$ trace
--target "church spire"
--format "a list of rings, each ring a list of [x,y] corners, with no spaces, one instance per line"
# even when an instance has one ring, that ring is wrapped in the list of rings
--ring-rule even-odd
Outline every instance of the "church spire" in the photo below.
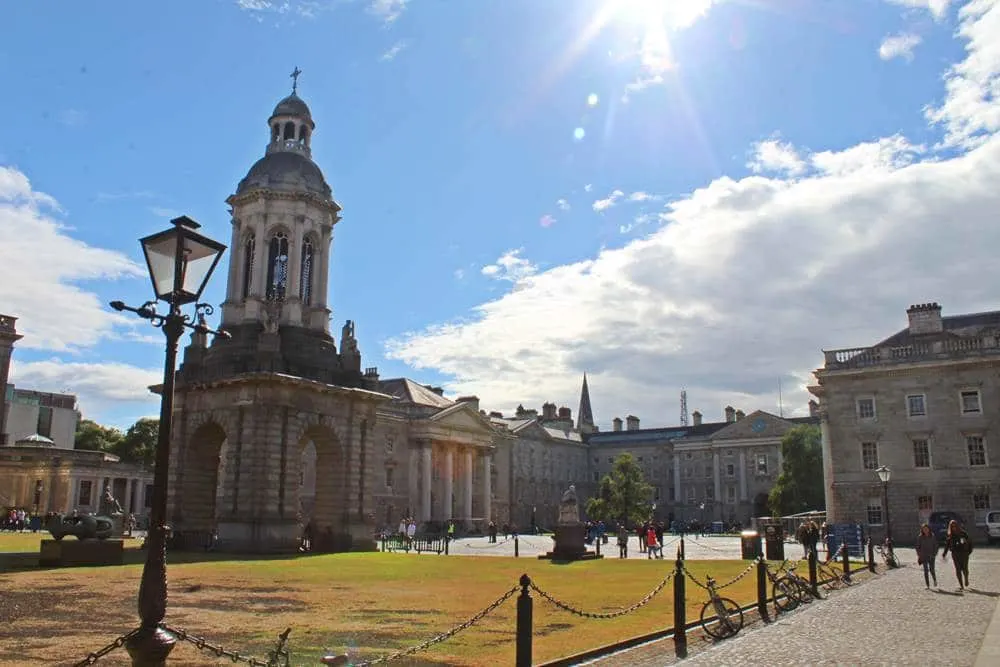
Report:
[[[578,415],[577,428],[581,433],[590,433],[595,430],[595,426],[586,373],[585,372],[583,379]]]

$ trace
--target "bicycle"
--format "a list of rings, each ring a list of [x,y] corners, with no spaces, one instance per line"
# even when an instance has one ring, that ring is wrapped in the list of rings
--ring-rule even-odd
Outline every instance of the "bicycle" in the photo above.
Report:
[[[882,544],[875,547],[876,551],[883,559],[886,565],[890,569],[895,569],[899,567],[899,563],[894,553],[893,547],[891,539],[887,537]]]
[[[797,581],[786,574],[780,576],[772,572],[770,568],[766,568],[766,573],[768,578],[772,584],[772,594],[775,606],[778,612],[788,612],[797,608],[800,603],[800,597],[808,592],[802,591]]]
[[[800,603],[809,603],[818,597],[813,592],[811,584],[809,580],[799,575],[796,571],[796,565],[789,564],[787,560],[784,560],[780,567],[788,578],[793,582],[798,592],[797,598]]]
[[[829,563],[817,563],[817,575],[823,586],[829,590],[835,590],[846,586],[850,586],[852,582],[842,570]]]
[[[705,587],[711,599],[703,605],[700,616],[701,625],[707,634],[717,640],[725,639],[736,635],[742,628],[744,624],[743,612],[739,605],[731,599],[720,596],[716,588],[715,580],[709,576],[706,580]],[[713,614],[716,620],[713,624]]]

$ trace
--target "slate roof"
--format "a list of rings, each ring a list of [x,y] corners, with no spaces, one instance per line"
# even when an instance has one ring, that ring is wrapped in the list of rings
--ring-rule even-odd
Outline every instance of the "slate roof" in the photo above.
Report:
[[[979,313],[955,315],[942,317],[943,332],[939,334],[922,334],[912,335],[906,327],[872,347],[893,347],[904,346],[914,341],[922,341],[942,337],[946,338],[963,337],[978,337],[990,331],[1000,330],[1000,311],[989,311]]]
[[[393,396],[401,400],[416,405],[443,409],[453,406],[455,402],[438,394],[424,386],[407,378],[396,378],[380,381],[379,386],[379,391]]]

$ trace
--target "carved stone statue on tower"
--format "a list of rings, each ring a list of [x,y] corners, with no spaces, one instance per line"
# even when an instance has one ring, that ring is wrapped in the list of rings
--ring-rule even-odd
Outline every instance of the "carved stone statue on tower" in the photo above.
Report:
[[[361,356],[355,336],[355,329],[353,320],[347,320],[342,330],[342,334],[340,344],[340,355],[342,368],[346,371],[360,371],[361,367]]]

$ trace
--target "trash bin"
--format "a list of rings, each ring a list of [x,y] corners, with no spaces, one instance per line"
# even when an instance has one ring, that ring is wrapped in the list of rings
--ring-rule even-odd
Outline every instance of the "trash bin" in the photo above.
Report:
[[[784,533],[781,524],[767,524],[764,529],[765,552],[767,560],[773,560],[780,561],[785,559],[784,550]]]
[[[741,531],[741,557],[745,560],[754,560],[760,557],[762,553],[760,535],[757,531],[749,530]]]

